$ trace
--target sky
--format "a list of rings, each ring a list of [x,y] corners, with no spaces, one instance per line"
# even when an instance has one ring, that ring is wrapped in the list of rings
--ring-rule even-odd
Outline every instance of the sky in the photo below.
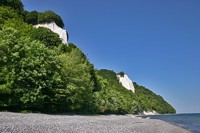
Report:
[[[22,0],[26,10],[31,11],[35,10],[40,11],[52,10],[61,16],[65,24],[65,27],[69,34],[69,42],[71,42],[78,46],[87,56],[91,63],[98,69],[109,69],[118,72],[123,71],[134,81],[160,95],[176,109],[177,113],[200,113],[200,7],[200,0],[114,0],[50,0],[46,1],[42,0]]]

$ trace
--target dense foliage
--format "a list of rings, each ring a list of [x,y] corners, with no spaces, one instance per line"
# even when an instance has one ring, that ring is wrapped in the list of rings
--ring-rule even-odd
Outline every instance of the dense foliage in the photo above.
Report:
[[[134,113],[132,108],[134,103],[133,104],[134,98],[134,94],[130,91],[126,89],[120,84],[118,80],[115,72],[109,70],[104,69],[97,71],[97,75],[101,77],[100,81],[104,84],[100,85],[104,87],[97,93],[96,93],[98,108],[99,106],[99,112],[102,113]]]
[[[15,10],[9,7],[6,7],[0,6],[0,29],[4,23],[8,20],[17,19],[19,20],[20,18],[19,14],[18,13],[17,14]]]
[[[8,108],[25,109],[49,112],[53,112],[88,111],[92,112],[95,108],[93,95],[94,83],[91,72],[93,68],[89,63],[86,58],[83,58],[82,52],[77,48],[71,48],[70,44],[67,54],[61,47],[66,44],[60,44],[60,47],[53,47],[47,46],[40,41],[29,37],[19,33],[16,29],[10,28],[6,28],[0,31],[0,56],[4,58],[0,58],[0,76],[1,74],[0,83],[0,105],[3,109]]]
[[[157,95],[148,89],[142,86],[140,86],[135,83],[134,82],[134,86],[136,90],[136,93],[135,91],[137,101],[139,104],[138,108],[141,110],[149,111],[153,111],[153,110],[161,114],[168,113],[176,113],[175,109],[169,104],[159,95]]]
[[[139,85],[135,84],[136,90],[135,94],[131,91],[124,88],[119,82],[114,71],[106,70],[95,70],[93,65],[89,61],[84,53],[71,42],[68,46],[62,42],[57,34],[46,28],[35,28],[30,24],[44,23],[53,21],[61,27],[65,26],[62,19],[52,11],[48,11],[41,13],[36,11],[28,12],[23,10],[23,5],[20,0],[4,0],[0,2],[0,62],[0,110],[14,110],[12,111],[27,110],[53,113],[54,112],[71,112],[94,113],[118,113],[122,114],[129,113],[138,113],[142,111],[150,111],[154,110],[160,113],[175,113],[175,111],[162,97],[155,94],[149,90]],[[18,3],[12,6],[12,2],[16,2]],[[125,75],[122,71],[119,75]]]
[[[25,22],[27,22],[27,23],[35,25],[38,24],[38,12],[36,11],[30,11],[32,12],[25,11],[24,13],[25,15],[24,20],[25,18]]]
[[[10,7],[14,9],[22,11],[24,6],[23,5],[21,1],[22,0],[1,0],[0,2],[0,6],[5,6]]]
[[[124,72],[120,72],[116,75],[121,75],[119,76],[124,77],[125,73]]]
[[[33,25],[40,23],[47,23],[54,22],[59,26],[62,28],[64,27],[64,24],[62,18],[58,15],[52,11],[48,10],[50,11],[41,12],[33,11],[29,12],[25,12],[25,21],[30,24],[34,24]]]
[[[1,68],[1,82],[0,86],[1,94],[1,100],[5,100],[4,93],[7,96],[6,101],[3,106],[20,108],[21,107],[25,108],[38,109],[42,108],[44,105],[46,100],[49,96],[49,92],[53,93],[53,91],[61,86],[60,67],[60,62],[57,56],[55,51],[48,48],[43,44],[38,41],[33,41],[29,38],[21,36],[16,30],[9,28],[0,31],[0,47],[1,51],[0,56],[4,58],[0,58],[1,65],[0,70]]]
[[[100,91],[100,94],[98,100],[103,100],[99,102],[101,108],[99,109],[103,109],[105,110],[100,110],[100,112],[113,113],[139,113],[143,111],[155,111],[162,114],[165,113],[174,113],[176,112],[173,107],[164,100],[161,96],[157,95],[151,91],[142,86],[138,86],[135,82],[134,85],[136,92],[132,94],[132,91],[128,90],[125,89],[119,82],[116,76],[116,73],[112,71],[103,69],[98,71],[98,75],[102,76],[105,81],[106,78],[107,83],[105,86],[105,88]],[[117,74],[119,74],[124,75],[124,71]],[[112,102],[113,98],[115,102]],[[112,110],[115,109],[117,110]]]

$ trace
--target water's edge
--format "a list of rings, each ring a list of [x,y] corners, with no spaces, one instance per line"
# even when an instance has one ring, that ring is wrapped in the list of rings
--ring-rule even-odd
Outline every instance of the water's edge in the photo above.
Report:
[[[138,115],[135,117],[139,117],[145,119],[154,119],[163,121],[173,125],[189,131],[192,133],[200,133],[200,127],[199,130],[195,131],[197,130],[192,130],[191,128],[187,128],[187,126],[180,123],[175,123],[175,122],[163,119],[161,118],[164,117],[169,117],[174,116],[175,117],[177,115],[194,115],[192,114],[164,114],[160,115],[161,114],[157,115]],[[200,115],[199,113],[195,113],[199,115]]]

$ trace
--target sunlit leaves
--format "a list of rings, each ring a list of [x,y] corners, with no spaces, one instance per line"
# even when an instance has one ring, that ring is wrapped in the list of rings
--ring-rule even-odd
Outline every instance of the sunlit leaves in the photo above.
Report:
[[[23,106],[31,108],[37,108],[42,106],[46,97],[46,91],[53,91],[54,87],[59,87],[61,83],[60,70],[59,72],[60,67],[59,65],[60,63],[55,52],[47,47],[43,44],[37,41],[33,41],[26,37],[20,37],[16,30],[12,29],[5,29],[0,32],[0,37],[1,37],[0,41],[1,47],[5,47],[3,51],[4,55],[3,57],[7,57],[7,59],[1,57],[0,62],[3,62],[3,66],[0,68],[8,67],[8,72],[4,76],[10,75],[11,79],[7,79],[5,78],[1,85],[2,91],[3,91],[4,86],[8,84],[12,79],[13,83],[9,88],[16,97],[12,100],[18,100]],[[2,69],[1,73],[5,73]]]

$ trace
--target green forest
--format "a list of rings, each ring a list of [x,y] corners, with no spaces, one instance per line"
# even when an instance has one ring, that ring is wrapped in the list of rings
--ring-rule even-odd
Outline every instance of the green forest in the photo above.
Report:
[[[46,28],[34,28],[33,25],[41,23],[45,23],[54,22],[63,29],[64,23],[61,17],[51,10],[43,12],[31,11],[31,12],[24,10],[22,0],[1,0],[0,3],[0,111],[10,111],[23,112],[21,111],[48,113],[74,113],[123,114],[137,114],[143,111],[155,111],[161,114],[168,113],[176,113],[175,109],[160,96],[156,94],[144,87],[134,83],[136,93],[126,89],[120,84],[114,71],[105,69],[99,70],[95,69],[94,65],[90,62],[84,53],[73,43],[69,43],[69,45],[63,44],[61,40],[57,34]]]

